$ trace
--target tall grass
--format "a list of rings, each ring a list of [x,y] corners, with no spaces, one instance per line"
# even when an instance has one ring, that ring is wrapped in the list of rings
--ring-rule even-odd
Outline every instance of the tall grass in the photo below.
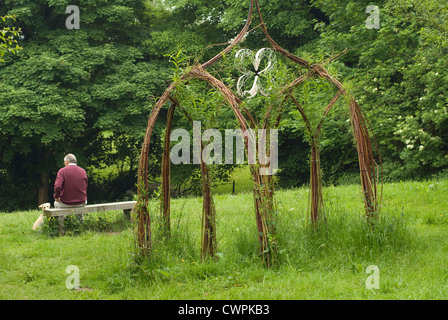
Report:
[[[362,199],[351,199],[345,206],[338,201],[341,194],[328,195],[325,210],[325,218],[315,230],[307,217],[307,206],[308,190],[304,188],[279,192],[277,198],[277,231],[279,250],[279,260],[273,267],[274,272],[286,268],[307,272],[336,270],[341,271],[353,271],[374,264],[386,263],[397,255],[412,250],[415,235],[402,212],[383,212],[379,219],[373,222],[366,220],[362,205]],[[156,231],[153,252],[149,259],[138,262],[138,270],[143,277],[149,277],[155,282],[178,281],[200,281],[213,277],[222,277],[233,280],[233,275],[247,272],[256,274],[270,272],[262,262],[259,253],[259,247],[251,197],[251,193],[235,195],[219,195],[215,196],[217,211],[218,261],[200,262],[199,254],[200,248],[199,238],[201,201],[195,198],[175,200],[173,208],[173,231],[170,238],[165,238],[162,229],[162,224],[156,214],[153,218],[153,224]],[[342,193],[351,190],[356,186],[349,186]],[[329,187],[340,193],[340,188]],[[352,200],[361,200],[358,204]]]

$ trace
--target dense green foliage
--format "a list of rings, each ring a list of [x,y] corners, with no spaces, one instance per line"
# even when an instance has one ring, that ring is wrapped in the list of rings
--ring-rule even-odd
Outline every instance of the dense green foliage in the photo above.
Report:
[[[165,84],[166,62],[158,60],[151,55],[146,33],[150,24],[149,17],[150,11],[142,1],[126,1],[120,5],[114,2],[80,1],[76,3],[65,1],[6,1],[0,9],[16,16],[24,37],[22,43],[24,48],[19,55],[6,61],[0,72],[0,125],[1,129],[0,146],[2,150],[0,172],[2,180],[2,205],[12,209],[36,205],[38,187],[42,189],[39,203],[44,202],[51,193],[55,175],[65,153],[72,152],[78,156],[79,164],[87,168],[105,166],[125,162],[128,170],[121,172],[120,178],[122,183],[127,180],[126,187],[134,185],[136,164],[140,144],[145,130],[150,98],[158,93]],[[70,4],[80,5],[81,28],[69,30],[65,25],[65,9]],[[95,176],[91,175],[90,199],[95,201]],[[118,193],[106,195],[112,198],[120,197],[127,189],[120,189]]]
[[[9,52],[13,53],[13,54],[22,49],[18,44],[18,40],[21,31],[20,28],[12,27],[7,25],[0,28],[0,63],[5,61],[3,58],[4,55]],[[10,20],[16,21],[14,16],[2,16],[1,19],[2,24],[10,23]]]
[[[32,207],[45,200],[51,200],[52,184],[65,152],[74,152],[78,157],[80,164],[88,170],[90,180],[89,201],[115,200],[131,197],[135,189],[138,157],[153,99],[161,94],[173,75],[172,64],[166,55],[181,48],[188,54],[202,61],[216,54],[241,28],[247,15],[249,0],[194,1],[92,0],[4,0],[0,5],[0,16],[13,15],[17,18],[7,27],[21,28],[22,36],[16,44],[24,48],[14,55],[5,54],[0,69],[0,204],[7,210]],[[366,25],[368,1],[316,0],[311,1],[259,0],[266,24],[273,38],[286,49],[315,63],[322,61],[347,48],[348,53],[329,65],[330,72],[343,81],[358,100],[374,131],[384,165],[385,180],[421,178],[443,173],[448,167],[448,75],[446,67],[448,54],[447,5],[444,0],[382,0],[375,3],[380,9],[380,29],[368,29]],[[320,143],[324,183],[341,183],[358,180],[357,158],[345,107],[341,102],[325,122]],[[309,147],[305,129],[296,112],[290,109],[282,120],[280,133],[279,180],[281,187],[299,186],[309,181]],[[318,81],[302,92],[304,101],[323,109],[331,98],[325,95],[326,85]],[[154,179],[160,174],[160,139],[163,135],[164,110],[156,128],[151,151],[151,173]],[[66,29],[65,22],[68,16],[65,12],[67,5],[78,5],[80,9],[80,30]],[[175,180],[179,185],[189,180],[195,168],[178,166]],[[243,45],[253,49],[266,46],[261,36],[247,37]],[[177,127],[185,126],[186,122],[177,116]],[[253,27],[260,22],[255,19]]]
[[[297,51],[299,54],[312,53],[317,57],[340,52],[347,48],[349,52],[334,64],[336,76],[341,76],[359,102],[371,124],[377,140],[384,165],[384,180],[391,180],[427,177],[445,171],[448,166],[448,120],[447,105],[448,75],[446,71],[448,48],[447,17],[448,7],[444,1],[378,1],[374,3],[380,7],[380,29],[369,29],[364,25],[368,15],[364,12],[370,1],[328,1],[317,0],[312,3],[330,18],[328,23],[316,23],[315,27],[320,33],[320,37]],[[324,183],[355,181],[357,174],[356,157],[344,122],[347,117],[343,117],[341,109],[338,114],[334,114],[324,128],[321,153]],[[296,181],[295,176],[306,176],[306,167],[297,167],[297,163],[307,155],[302,150],[300,134],[294,134],[294,125],[285,128],[286,134],[285,142],[290,146],[294,141],[291,136],[296,137],[297,148],[293,151],[294,161],[283,162],[283,173],[287,177],[283,181],[285,185],[301,185],[304,181]]]
[[[385,165],[385,178],[392,179],[421,178],[440,171],[448,167],[448,120],[447,105],[448,75],[446,71],[448,48],[447,17],[448,7],[445,1],[389,1],[377,2],[381,5],[381,26],[379,30],[369,30],[363,24],[363,16],[352,12],[366,7],[368,2],[357,1],[355,5],[351,2],[344,6],[341,1],[332,7],[326,5],[327,1],[318,1],[314,3],[333,19],[333,23],[322,28],[321,43],[326,47],[334,47],[336,52],[349,47],[350,53],[341,60],[348,68],[346,76],[353,78],[354,93],[370,120],[378,141]],[[358,23],[353,24],[353,19],[344,19],[344,13],[355,18]]]

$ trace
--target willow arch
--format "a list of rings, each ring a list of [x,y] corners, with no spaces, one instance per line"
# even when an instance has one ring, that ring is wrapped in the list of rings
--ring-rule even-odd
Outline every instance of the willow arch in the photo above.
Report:
[[[325,118],[341,96],[346,96],[349,100],[350,121],[352,130],[356,143],[366,215],[369,218],[376,217],[380,209],[381,193],[377,191],[379,184],[379,176],[375,173],[381,165],[381,159],[379,164],[375,161],[372,148],[372,141],[369,125],[355,99],[349,95],[341,82],[330,75],[324,67],[326,62],[312,65],[307,61],[288,52],[279,46],[270,35],[263,20],[258,0],[250,0],[250,7],[247,20],[243,28],[236,38],[220,53],[203,64],[194,65],[191,70],[179,78],[179,82],[170,84],[153,108],[149,118],[146,132],[142,146],[138,175],[138,199],[136,207],[137,225],[137,245],[144,252],[151,250],[151,223],[149,215],[148,174],[148,156],[152,133],[161,109],[166,103],[170,102],[166,127],[169,133],[171,129],[174,110],[180,104],[172,94],[178,84],[194,79],[202,80],[219,92],[232,110],[240,128],[244,131],[250,126],[255,127],[255,122],[250,113],[243,105],[239,97],[221,81],[205,70],[215,64],[239,44],[248,32],[250,27],[255,8],[261,23],[260,27],[272,49],[296,64],[304,68],[308,71],[286,86],[282,93],[284,104],[288,99],[297,107],[311,135],[310,196],[309,212],[313,224],[317,223],[323,203],[319,150],[317,143]],[[254,184],[254,197],[258,234],[260,245],[260,251],[265,261],[270,264],[272,257],[271,245],[269,242],[274,230],[269,221],[269,212],[272,211],[274,191],[269,182],[272,177],[260,175],[255,165],[250,170]],[[314,131],[312,127],[304,109],[291,93],[294,89],[313,77],[321,77],[335,86],[337,92],[325,109],[321,120]],[[208,171],[205,163],[201,160],[201,168],[203,188],[203,217],[201,249],[201,256],[214,256],[216,252],[216,243],[214,219],[215,211],[210,188],[207,188]],[[164,149],[162,162],[161,205],[165,228],[169,233],[170,225],[170,177],[169,134],[167,133],[164,144]],[[269,107],[265,119],[271,118]],[[245,144],[247,152],[247,138]],[[268,124],[265,120],[264,127]]]

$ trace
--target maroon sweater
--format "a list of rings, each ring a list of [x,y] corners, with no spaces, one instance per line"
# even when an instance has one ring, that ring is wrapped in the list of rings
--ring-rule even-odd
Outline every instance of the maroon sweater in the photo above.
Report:
[[[71,205],[76,205],[84,203],[87,199],[87,187],[88,183],[86,171],[82,168],[75,165],[69,165],[60,169],[58,172],[54,186],[54,199],[59,198],[64,204]]]

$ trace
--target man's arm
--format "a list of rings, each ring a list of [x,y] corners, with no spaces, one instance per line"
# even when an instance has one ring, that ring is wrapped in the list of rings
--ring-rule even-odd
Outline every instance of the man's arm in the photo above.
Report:
[[[62,193],[63,189],[64,181],[62,172],[59,170],[55,181],[54,188],[54,194],[53,196],[55,200],[59,202],[60,201],[60,197]]]

